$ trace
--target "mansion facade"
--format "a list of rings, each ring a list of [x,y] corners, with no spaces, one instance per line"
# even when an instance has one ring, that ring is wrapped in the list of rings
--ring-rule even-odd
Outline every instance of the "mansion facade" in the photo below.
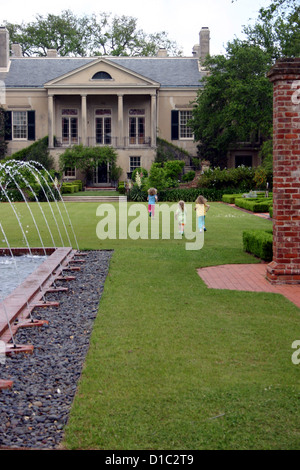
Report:
[[[86,146],[111,146],[117,151],[118,157],[117,164],[124,171],[120,179],[125,179],[137,166],[149,170],[156,156],[157,137],[164,139],[189,152],[191,156],[197,156],[197,144],[187,123],[191,116],[193,104],[205,73],[199,61],[209,53],[209,28],[201,28],[199,44],[194,46],[191,57],[168,57],[164,49],[160,49],[156,57],[58,57],[55,50],[49,50],[47,57],[22,57],[20,44],[13,44],[10,51],[8,30],[4,27],[0,27],[0,101],[6,112],[8,151],[9,155],[32,144],[36,140],[48,136],[49,150],[57,164],[60,154],[68,147],[78,144]],[[110,185],[109,169],[102,166],[94,172],[93,186]],[[71,169],[64,175],[70,179],[78,177],[75,170]]]

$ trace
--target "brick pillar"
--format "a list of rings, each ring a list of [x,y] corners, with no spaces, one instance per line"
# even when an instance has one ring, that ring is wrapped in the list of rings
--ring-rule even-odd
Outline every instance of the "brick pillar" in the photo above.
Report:
[[[267,279],[274,284],[300,284],[300,58],[289,58],[279,60],[272,68],[268,75],[270,80],[273,84],[273,215],[274,222],[273,229],[273,260],[267,267]]]

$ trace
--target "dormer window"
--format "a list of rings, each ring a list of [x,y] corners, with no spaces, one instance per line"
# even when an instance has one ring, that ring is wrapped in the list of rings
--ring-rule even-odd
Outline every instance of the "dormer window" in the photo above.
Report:
[[[104,71],[99,71],[93,75],[92,80],[112,80],[112,78],[110,74]]]

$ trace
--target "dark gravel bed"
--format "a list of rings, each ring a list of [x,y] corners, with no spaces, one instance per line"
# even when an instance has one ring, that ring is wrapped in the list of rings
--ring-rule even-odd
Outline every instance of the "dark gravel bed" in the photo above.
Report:
[[[68,275],[74,275],[76,279],[71,281],[60,281],[56,283],[68,288],[68,292],[50,293],[46,295],[47,300],[59,300],[59,307],[34,309],[33,318],[48,320],[50,324],[40,327],[20,328],[15,336],[15,343],[20,344],[34,344],[33,354],[13,354],[5,358],[4,364],[0,364],[0,379],[13,380],[13,388],[0,391],[0,448],[43,449],[58,449],[61,442],[84,362],[89,346],[90,337],[109,267],[112,251],[90,251],[84,256],[85,262],[76,265],[81,267],[80,271],[69,272]]]

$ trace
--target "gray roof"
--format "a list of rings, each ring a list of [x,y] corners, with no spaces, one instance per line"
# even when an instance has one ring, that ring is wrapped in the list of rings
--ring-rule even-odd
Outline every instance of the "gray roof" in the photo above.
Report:
[[[203,74],[198,67],[198,60],[194,58],[174,58],[120,57],[104,57],[102,58],[159,83],[161,87],[199,87]],[[23,87],[32,87],[43,88],[45,83],[77,69],[99,58],[100,57],[78,58],[44,58],[12,58],[9,72],[5,73],[0,73],[0,80],[4,80],[6,88]]]

